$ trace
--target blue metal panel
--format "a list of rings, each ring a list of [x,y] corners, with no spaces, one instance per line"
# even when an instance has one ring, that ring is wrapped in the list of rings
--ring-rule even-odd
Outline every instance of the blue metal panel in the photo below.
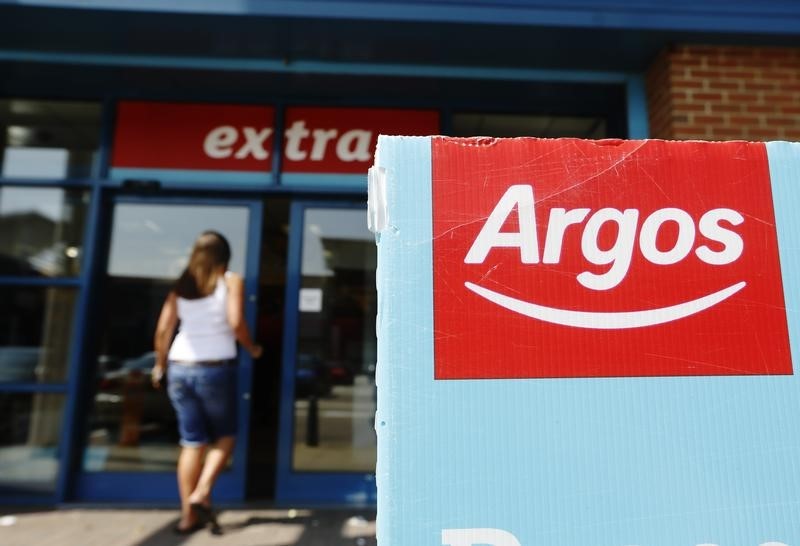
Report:
[[[628,139],[645,139],[649,137],[649,129],[647,100],[644,79],[642,76],[629,76],[626,87],[627,103]]]
[[[96,176],[100,178],[107,178],[108,174],[113,146],[113,133],[116,120],[116,103],[113,99],[107,98],[103,104],[102,122],[100,138],[100,148],[98,154],[98,158],[96,162],[97,172]]]
[[[442,135],[452,135],[453,127],[453,111],[451,107],[447,107],[442,110],[440,116],[441,123],[440,126],[440,131]]]
[[[288,506],[297,503],[308,505],[315,504],[356,506],[360,505],[373,506],[377,503],[377,492],[374,474],[342,473],[338,474],[309,472],[310,473],[294,473],[286,479],[283,489],[279,489],[276,501],[277,505]]]
[[[227,185],[246,188],[251,190],[259,188],[272,183],[272,174],[268,172],[236,171],[223,171],[191,169],[161,169],[139,168],[110,168],[110,179],[119,183],[128,180],[151,180],[158,181],[162,187],[194,187],[201,188],[210,185],[220,185],[222,180]]]
[[[231,206],[250,207],[255,202],[236,196],[225,196],[217,197],[213,196],[201,197],[178,195],[127,195],[126,194],[113,196],[114,203],[147,204],[172,205],[208,205]]]
[[[24,494],[22,495],[10,492],[0,490],[0,504],[4,505],[27,506],[44,506],[52,504],[54,501],[53,495],[47,494],[40,495],[34,494]]]
[[[45,186],[52,186],[56,185],[61,186],[87,186],[96,182],[96,180],[78,179],[69,179],[21,178],[0,178],[0,186],[28,186],[32,187]]]
[[[224,2],[208,0],[0,0],[0,4],[89,9],[256,16],[370,19],[405,21],[525,25],[542,25],[601,28],[666,29],[737,32],[785,32],[797,34],[800,29],[800,5],[788,0],[743,0],[694,2],[689,0],[677,0],[667,3],[656,0],[631,0],[624,2],[609,0],[562,0],[557,3],[534,0],[509,0],[499,3],[488,0],[421,0],[402,2],[394,0],[231,0]]]
[[[366,172],[363,174],[339,174],[317,173],[282,173],[280,181],[283,186],[302,187],[323,187],[350,188],[361,192],[366,193],[367,189],[367,179]]]
[[[225,57],[126,55],[91,53],[46,52],[22,50],[0,50],[0,61],[13,61],[31,63],[44,63],[151,68],[195,69],[246,72],[268,72],[294,74],[341,75],[466,79],[595,83],[625,83],[627,76],[625,72],[607,71],[538,69],[533,68],[485,67],[409,64],[385,64],[296,60],[239,58]]]
[[[235,500],[244,500],[246,487],[245,483],[247,466],[251,408],[252,378],[253,358],[245,351],[240,351],[239,366],[239,384],[238,433],[233,454],[234,463],[231,473],[235,486],[230,487]],[[251,332],[255,333],[258,314],[259,271],[263,215],[263,209],[261,201],[256,201],[249,204],[250,215],[248,229],[247,256],[245,268],[245,317]]]
[[[292,475],[292,463],[295,367],[299,317],[298,304],[301,270],[303,225],[304,205],[300,202],[292,202],[290,214],[290,227],[284,303],[284,328],[282,345],[283,349],[279,417],[279,429],[276,476],[276,499],[280,500],[288,497],[295,489],[291,479]]]
[[[276,484],[276,501],[283,504],[295,502],[334,504],[375,504],[376,494],[374,474],[334,472],[299,472],[292,469],[292,456],[294,444],[294,411],[295,367],[299,317],[298,303],[301,274],[302,246],[305,210],[309,208],[359,208],[364,206],[351,203],[324,201],[294,201],[291,206],[289,249],[287,263],[287,278],[285,296],[282,375]]]
[[[68,391],[68,387],[62,383],[10,383],[0,383],[0,393],[4,393],[8,392],[13,393],[39,393],[62,394],[66,394]]]
[[[93,472],[82,474],[75,487],[75,497],[82,500],[132,503],[141,502],[167,502],[174,505],[179,502],[178,491],[175,482],[175,472]],[[214,486],[214,500],[220,503],[241,501],[241,478],[232,471],[223,471]]]
[[[288,186],[275,184],[256,188],[246,185],[237,185],[220,183],[198,185],[173,183],[164,185],[163,191],[190,190],[199,190],[203,192],[225,192],[225,196],[237,196],[238,194],[251,195],[256,192],[260,195],[312,194],[329,195],[353,195],[366,197],[366,189],[353,186],[342,186],[306,185]],[[119,182],[105,181],[103,185],[110,188],[119,188]]]
[[[78,437],[81,430],[79,409],[82,393],[86,391],[81,379],[89,375],[83,372],[87,369],[86,356],[88,351],[86,330],[88,326],[89,307],[95,292],[91,287],[91,281],[96,264],[98,235],[100,227],[101,203],[101,190],[96,186],[92,193],[88,219],[84,231],[84,251],[82,260],[80,281],[81,289],[75,314],[67,380],[68,394],[64,410],[60,443],[59,471],[57,479],[56,498],[58,502],[62,502],[67,498],[78,459],[81,442]]]
[[[0,276],[0,285],[15,286],[30,286],[34,287],[39,286],[66,287],[81,287],[81,281],[79,278],[69,277],[35,277],[13,276]]]
[[[272,172],[277,173],[282,173],[283,154],[284,144],[285,122],[285,113],[286,105],[282,102],[275,103],[275,119],[274,121],[276,130],[274,135],[272,157]]]

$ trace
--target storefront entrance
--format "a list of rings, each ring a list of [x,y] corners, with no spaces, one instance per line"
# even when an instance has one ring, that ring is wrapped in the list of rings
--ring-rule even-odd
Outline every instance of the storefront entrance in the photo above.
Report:
[[[186,261],[194,238],[205,229],[218,229],[234,243],[232,268],[246,276],[248,321],[266,353],[257,363],[242,355],[239,367],[239,437],[233,461],[220,480],[215,501],[369,504],[375,501],[376,438],[374,433],[376,348],[375,242],[366,227],[365,178],[378,134],[454,134],[570,136],[598,138],[625,136],[626,78],[614,84],[560,85],[573,91],[561,104],[554,86],[508,86],[515,104],[529,106],[526,88],[535,87],[560,106],[549,113],[453,105],[443,120],[439,107],[419,110],[360,107],[118,101],[109,110],[107,148],[93,141],[72,155],[77,179],[35,187],[5,187],[2,195],[11,236],[0,257],[9,260],[0,282],[10,301],[3,353],[12,366],[0,389],[5,407],[28,422],[7,432],[4,440],[20,472],[6,472],[6,482],[17,490],[41,492],[61,501],[176,501],[177,430],[173,411],[163,390],[154,390],[147,379],[153,363],[152,343],[155,323],[165,295]],[[6,154],[4,168],[32,167],[13,154]],[[53,105],[23,102],[16,107],[49,111]],[[38,457],[36,465],[22,460],[33,446]],[[84,159],[98,153],[102,159],[93,167]],[[74,172],[60,164],[60,177]],[[89,171],[99,173],[98,179],[83,179]]]
[[[375,502],[376,439],[374,435],[376,343],[375,335],[376,297],[374,278],[376,259],[374,236],[366,229],[365,203],[336,200],[313,201],[274,196],[261,200],[118,194],[107,202],[106,231],[94,295],[93,329],[87,333],[91,356],[86,370],[85,425],[72,497],[82,501],[115,501],[178,502],[174,475],[178,449],[175,415],[164,390],[151,387],[149,377],[154,360],[152,341],[158,313],[171,284],[183,268],[196,235],[207,229],[221,231],[233,246],[230,269],[244,275],[248,293],[246,312],[253,334],[265,347],[265,355],[256,362],[241,354],[239,362],[239,437],[232,463],[220,478],[214,495],[217,502],[273,500],[281,504],[300,502],[367,504]]]
[[[111,199],[108,237],[104,265],[98,274],[96,326],[89,334],[92,358],[85,375],[94,383],[87,398],[87,417],[80,468],[76,483],[76,498],[89,501],[110,500],[178,500],[174,475],[178,449],[174,412],[164,389],[153,389],[149,379],[154,360],[152,349],[156,320],[165,296],[185,265],[194,240],[203,230],[214,229],[227,237],[232,247],[231,269],[245,277],[247,295],[245,311],[251,328],[255,327],[262,212],[261,202],[244,200],[116,196]],[[219,479],[214,498],[223,501],[243,500],[245,485],[248,434],[240,434],[232,463]],[[239,358],[239,431],[249,431],[252,365],[249,355],[241,354]]]

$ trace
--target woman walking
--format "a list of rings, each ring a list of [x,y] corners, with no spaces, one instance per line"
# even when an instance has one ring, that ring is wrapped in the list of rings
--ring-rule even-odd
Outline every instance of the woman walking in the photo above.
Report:
[[[244,285],[241,276],[227,270],[231,247],[222,235],[213,231],[205,231],[196,240],[187,266],[166,298],[159,317],[155,335],[156,363],[152,372],[152,383],[158,388],[166,371],[168,395],[177,415],[181,449],[176,470],[181,502],[181,518],[174,531],[183,534],[190,533],[216,521],[211,505],[211,492],[216,479],[225,466],[234,448],[237,422],[236,409],[237,375],[236,370],[237,342],[255,358],[261,357],[262,348],[253,342],[244,317]],[[180,326],[177,336],[173,337],[179,320]]]

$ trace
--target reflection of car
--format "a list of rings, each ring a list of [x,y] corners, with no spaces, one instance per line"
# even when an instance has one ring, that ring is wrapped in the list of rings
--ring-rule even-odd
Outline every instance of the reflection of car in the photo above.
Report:
[[[41,276],[41,273],[34,268],[28,261],[21,257],[2,254],[0,254],[0,272],[4,275],[14,275],[37,276]]]
[[[97,359],[98,370],[98,374],[102,375],[110,371],[117,370],[121,367],[121,362],[119,358],[113,355],[100,354]]]
[[[6,346],[0,348],[0,382],[38,382],[38,366],[44,351],[40,347],[20,346]]]
[[[329,366],[329,371],[333,385],[352,385],[354,382],[354,375],[353,370],[344,363],[338,362],[332,362]]]
[[[297,357],[295,368],[295,398],[303,398],[311,396],[326,396],[330,394],[332,389],[333,383],[330,368],[320,359],[313,355],[300,353]]]
[[[118,368],[102,371],[98,378],[98,384],[95,396],[95,407],[94,418],[95,424],[120,425],[124,419],[135,418],[141,427],[158,428],[162,424],[173,424],[176,420],[174,412],[164,388],[156,389],[151,385],[150,375],[155,362],[155,352],[148,352],[136,357],[123,360]]]
[[[129,376],[141,376],[146,375],[149,382],[149,377],[152,369],[155,363],[155,352],[148,352],[136,357],[123,360],[117,369],[109,369],[110,365],[106,367],[106,371],[101,375],[100,387],[111,385],[116,381],[124,380]]]

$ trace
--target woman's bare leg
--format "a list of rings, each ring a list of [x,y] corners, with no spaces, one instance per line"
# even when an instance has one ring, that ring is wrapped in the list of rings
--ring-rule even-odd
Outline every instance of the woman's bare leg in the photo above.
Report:
[[[202,504],[206,506],[210,506],[210,497],[212,488],[217,477],[224,467],[233,450],[235,443],[235,436],[227,436],[219,439],[213,444],[209,446],[208,452],[198,480],[196,481],[196,485],[188,496],[189,503]]]
[[[201,473],[206,446],[200,446],[194,447],[182,446],[178,460],[177,477],[181,502],[181,520],[177,527],[184,529],[192,526],[196,521],[196,515],[193,514],[190,505],[190,496],[196,487]]]

